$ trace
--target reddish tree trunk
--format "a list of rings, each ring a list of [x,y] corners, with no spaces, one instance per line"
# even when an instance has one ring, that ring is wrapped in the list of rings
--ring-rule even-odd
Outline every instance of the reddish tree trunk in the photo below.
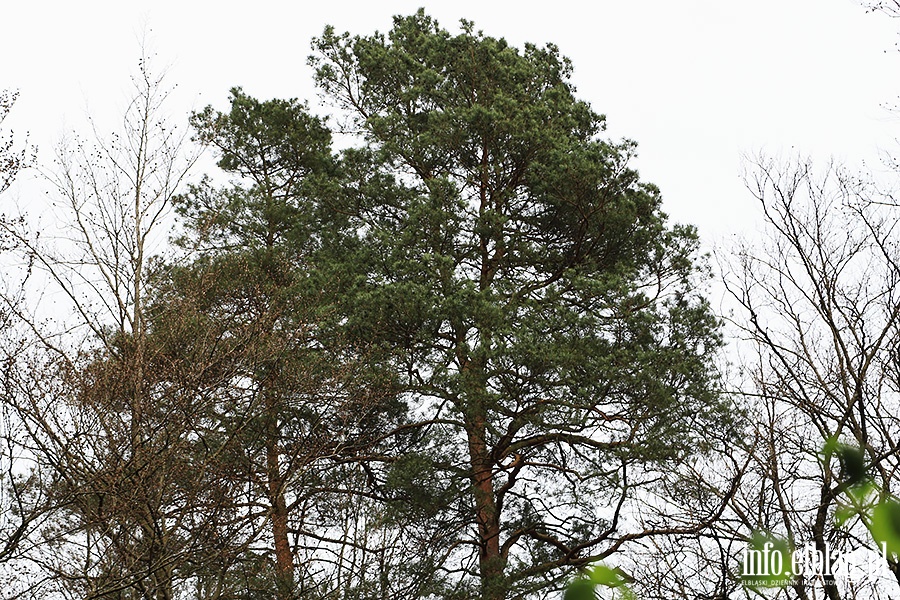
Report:
[[[505,561],[500,548],[500,521],[494,491],[494,480],[493,467],[485,440],[485,421],[483,417],[476,417],[469,425],[467,433],[473,484],[474,501],[480,548],[479,563],[483,600],[502,600],[506,596],[503,581],[503,573],[505,569]]]
[[[289,600],[292,596],[294,585],[293,573],[294,569],[293,558],[289,541],[288,520],[288,513],[279,461],[280,456],[278,450],[277,443],[274,438],[270,438],[267,443],[266,452],[268,475],[268,487],[276,565],[276,581],[280,600]]]

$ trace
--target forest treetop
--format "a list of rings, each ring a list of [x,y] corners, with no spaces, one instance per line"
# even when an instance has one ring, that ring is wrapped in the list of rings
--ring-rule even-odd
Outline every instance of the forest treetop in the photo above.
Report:
[[[23,593],[96,598],[467,599],[538,598],[562,590],[574,573],[599,559],[615,565],[594,570],[666,597],[693,572],[703,578],[695,591],[725,597],[740,588],[732,568],[736,548],[761,523],[795,525],[786,500],[776,505],[766,494],[780,484],[777,427],[763,427],[758,407],[724,391],[718,366],[722,325],[704,294],[709,271],[693,227],[668,222],[659,188],[642,180],[633,166],[635,143],[605,139],[605,118],[575,94],[571,64],[554,45],[515,47],[465,22],[452,34],[422,11],[395,19],[390,32],[356,36],[329,29],[313,41],[315,81],[336,114],[326,120],[297,99],[257,99],[235,86],[225,109],[205,108],[189,117],[196,140],[214,151],[220,172],[186,186],[186,139],[160,117],[159,81],[143,61],[122,133],[63,151],[52,177],[54,200],[68,211],[73,244],[59,246],[4,219],[2,229],[25,268],[23,286],[3,294],[2,387],[8,469],[2,564],[31,573]],[[806,395],[786,403],[816,362],[781,371],[761,362],[772,339],[753,311],[747,331],[761,357],[757,374],[765,409],[793,414],[798,428],[835,427]],[[51,331],[27,305],[38,270],[73,310],[66,331]],[[751,310],[781,292],[749,253],[735,291]],[[890,428],[854,394],[834,394],[830,403],[864,425],[863,443],[892,440]],[[804,464],[822,490],[820,516],[835,508],[832,467],[827,461]],[[771,175],[758,190],[772,222],[803,223],[781,204],[765,204],[773,190],[797,191]],[[149,244],[173,206],[181,227],[168,252],[153,258]],[[847,211],[888,241],[893,230],[864,205],[847,202]],[[773,356],[789,366],[803,358],[789,330]],[[655,580],[655,562],[688,556],[671,579]],[[891,339],[899,311],[890,310],[880,339]],[[60,343],[77,328],[85,337],[82,345]],[[806,236],[794,237],[794,250],[807,256]],[[890,465],[881,449],[863,455]],[[855,364],[856,354],[844,347],[844,364]],[[839,434],[855,431],[837,416]],[[834,335],[859,322],[848,317]],[[873,261],[891,253],[872,247]]]

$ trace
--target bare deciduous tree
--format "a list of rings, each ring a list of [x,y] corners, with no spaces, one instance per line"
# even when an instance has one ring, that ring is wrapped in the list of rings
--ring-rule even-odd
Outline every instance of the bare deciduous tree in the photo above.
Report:
[[[897,413],[900,406],[900,249],[900,226],[895,205],[879,193],[874,185],[832,164],[818,172],[806,160],[783,165],[772,159],[757,159],[746,181],[762,207],[767,238],[764,246],[741,248],[725,284],[741,311],[735,322],[755,357],[746,373],[753,382],[751,412],[758,429],[755,463],[732,507],[745,528],[769,529],[792,539],[797,546],[811,545],[818,551],[876,550],[863,524],[857,521],[839,529],[834,518],[846,485],[836,460],[826,460],[821,451],[830,438],[864,448],[868,473],[886,494],[894,490],[898,467]],[[862,593],[858,587],[826,575],[823,582],[800,578],[792,589],[797,598],[825,597],[836,600]],[[889,568],[900,580],[900,565],[891,558]],[[879,588],[871,583],[868,594]]]
[[[167,96],[162,80],[142,57],[120,132],[105,138],[93,127],[93,141],[77,138],[60,145],[54,168],[47,173],[51,201],[68,229],[58,237],[27,233],[20,224],[3,223],[4,233],[12,239],[22,260],[23,287],[51,302],[23,304],[11,295],[4,296],[5,308],[15,318],[17,337],[4,346],[4,404],[14,425],[20,458],[29,464],[22,486],[53,509],[40,525],[27,558],[40,577],[30,583],[29,594],[42,595],[54,590],[66,596],[173,599],[176,580],[190,580],[199,567],[214,561],[227,567],[219,548],[234,524],[236,508],[221,501],[225,493],[217,476],[221,459],[204,440],[218,434],[207,407],[218,399],[204,392],[210,366],[202,360],[222,340],[209,337],[194,339],[194,354],[174,357],[169,344],[184,323],[173,323],[162,333],[151,331],[148,320],[151,256],[163,250],[169,223],[168,210],[196,157],[187,148],[186,132],[167,121],[164,109]]]
[[[880,12],[892,17],[900,17],[900,0],[879,0],[872,2],[874,1],[863,2],[863,4],[869,11],[876,12]]]
[[[26,165],[29,154],[26,148],[16,150],[15,139],[11,134],[0,137],[0,193],[6,190],[20,170]],[[0,91],[0,125],[5,121],[18,96],[18,92]]]

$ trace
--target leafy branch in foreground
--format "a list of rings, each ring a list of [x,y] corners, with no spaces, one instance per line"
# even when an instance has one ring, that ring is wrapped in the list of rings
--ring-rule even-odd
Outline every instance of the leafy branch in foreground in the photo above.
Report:
[[[628,585],[629,578],[619,569],[599,564],[581,574],[569,584],[562,600],[595,600],[598,586],[610,588],[618,591],[620,600],[636,600],[636,596]]]

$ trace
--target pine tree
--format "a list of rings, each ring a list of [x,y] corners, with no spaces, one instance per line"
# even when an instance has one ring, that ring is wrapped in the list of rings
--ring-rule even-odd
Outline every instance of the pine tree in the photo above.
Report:
[[[366,287],[356,298],[346,324],[358,336],[388,348],[411,411],[405,431],[416,430],[415,445],[385,470],[383,484],[403,512],[421,515],[422,544],[440,532],[444,556],[442,594],[498,600],[548,589],[572,567],[615,552],[627,540],[654,533],[627,529],[621,510],[648,492],[656,473],[693,452],[703,429],[721,418],[711,358],[719,343],[716,319],[695,287],[701,277],[696,234],[691,227],[667,225],[658,188],[642,182],[628,164],[636,149],[631,142],[613,143],[603,139],[604,118],[575,96],[569,63],[554,46],[515,48],[464,23],[462,33],[453,36],[421,11],[412,17],[396,18],[390,33],[353,37],[328,29],[314,44],[318,83],[359,135],[360,145],[343,153],[359,178],[346,208],[365,249]]]

